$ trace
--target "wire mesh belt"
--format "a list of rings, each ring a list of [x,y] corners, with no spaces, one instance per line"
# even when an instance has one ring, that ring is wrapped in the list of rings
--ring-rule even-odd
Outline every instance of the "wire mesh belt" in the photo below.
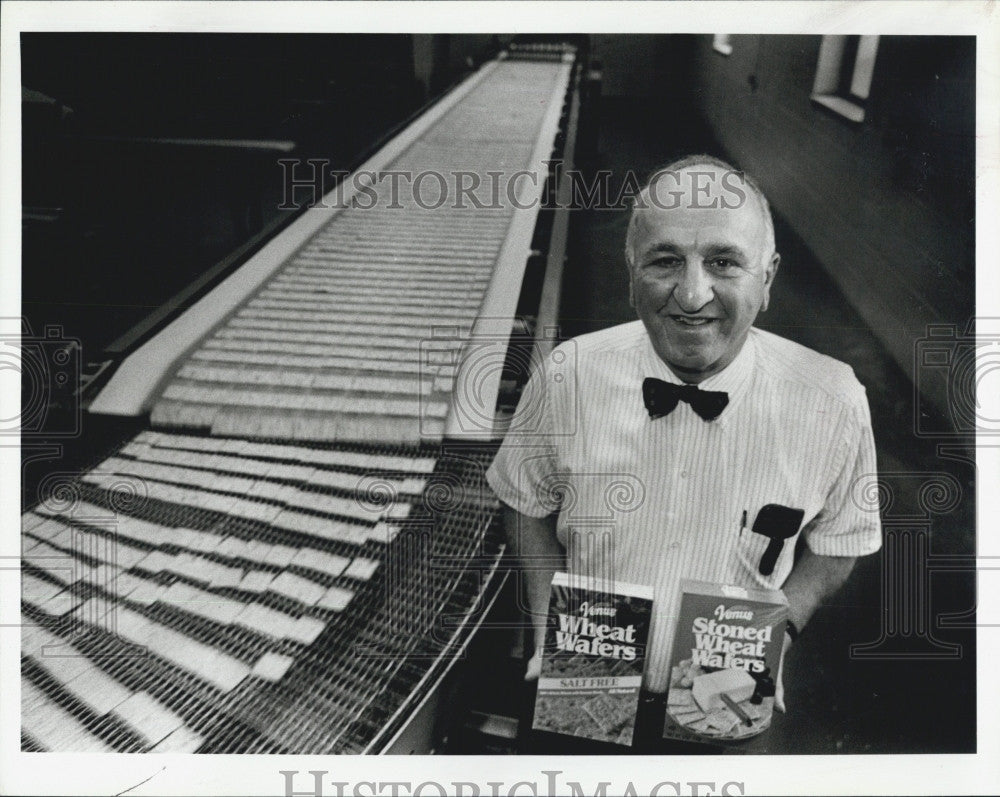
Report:
[[[22,749],[55,751],[311,753],[377,751],[405,723],[406,712],[429,686],[431,673],[460,645],[483,590],[479,562],[496,563],[498,549],[485,532],[497,509],[482,476],[491,456],[487,446],[441,448],[461,339],[441,339],[422,362],[430,326],[474,322],[512,217],[509,208],[421,208],[412,189],[394,195],[398,207],[341,211],[282,264],[255,294],[221,321],[178,367],[152,410],[152,425],[91,469],[62,483],[23,517]],[[527,168],[560,64],[504,61],[397,157],[391,168],[409,172]]]
[[[478,598],[478,574],[455,566],[483,553],[483,530],[494,510],[481,480],[489,456],[483,450],[441,456],[435,451],[316,448],[150,431],[143,434],[24,516],[23,587],[25,677],[23,731],[40,748],[58,750],[285,752],[361,751],[380,732],[402,699],[413,693],[429,661],[453,643],[441,630],[440,616],[466,616]]]

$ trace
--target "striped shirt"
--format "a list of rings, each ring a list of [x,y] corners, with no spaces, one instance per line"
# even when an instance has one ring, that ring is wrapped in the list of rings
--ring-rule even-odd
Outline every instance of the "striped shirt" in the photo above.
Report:
[[[752,328],[742,351],[727,368],[700,383],[700,389],[727,391],[730,403],[715,421],[705,422],[683,401],[667,416],[651,421],[640,390],[646,376],[681,383],[656,353],[640,320],[573,339],[557,347],[526,387],[514,421],[486,477],[501,501],[526,516],[543,517],[558,511],[557,536],[567,552],[567,568],[571,573],[652,586],[655,603],[643,685],[654,692],[666,691],[681,578],[779,589],[792,569],[797,534],[784,542],[772,574],[761,575],[759,565],[770,538],[750,530],[760,508],[772,503],[805,511],[800,531],[810,549],[818,555],[861,556],[878,550],[882,541],[878,514],[864,497],[876,475],[875,448],[864,388],[847,365],[767,332]]]

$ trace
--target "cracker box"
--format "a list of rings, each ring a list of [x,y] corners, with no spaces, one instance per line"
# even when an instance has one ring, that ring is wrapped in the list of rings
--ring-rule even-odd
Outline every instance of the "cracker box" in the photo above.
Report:
[[[758,735],[769,727],[773,711],[775,688],[787,617],[787,601],[782,592],[686,580],[681,583],[678,621],[671,653],[671,675],[663,736],[668,738],[725,743]]]
[[[601,582],[557,572],[551,586],[547,633],[533,719],[535,729],[623,745],[631,745],[643,671],[652,605],[652,590],[648,587],[617,582]]]

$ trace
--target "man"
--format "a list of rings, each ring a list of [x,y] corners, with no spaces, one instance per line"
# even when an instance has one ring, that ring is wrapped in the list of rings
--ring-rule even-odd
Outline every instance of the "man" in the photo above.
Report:
[[[806,628],[815,609],[845,581],[858,557],[876,551],[882,543],[878,515],[863,509],[859,491],[875,474],[875,452],[865,392],[847,365],[752,326],[758,313],[766,309],[779,263],[769,205],[755,182],[716,158],[698,155],[682,159],[657,172],[636,199],[625,241],[631,300],[640,320],[577,338],[555,349],[546,367],[532,377],[510,430],[487,476],[505,507],[505,524],[513,553],[520,560],[539,653],[544,640],[549,584],[554,569],[654,587],[655,601],[643,686],[655,696],[666,693],[680,579],[685,578],[783,590],[788,599],[790,622],[787,641]],[[527,679],[538,677],[538,652],[529,663]],[[798,536],[806,538],[800,557],[794,558]]]

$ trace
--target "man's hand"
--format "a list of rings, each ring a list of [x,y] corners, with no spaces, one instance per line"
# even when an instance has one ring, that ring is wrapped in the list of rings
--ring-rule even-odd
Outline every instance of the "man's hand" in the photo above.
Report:
[[[790,637],[786,634],[783,641],[783,645],[779,661],[777,675],[775,679],[775,708],[783,714],[786,710],[784,700],[783,677],[783,668],[786,655],[792,644]]]
[[[819,555],[812,552],[807,545],[782,586],[782,590],[788,599],[790,618],[798,630],[802,632],[815,611],[821,603],[839,589],[846,580],[855,565],[856,557],[844,557]]]
[[[807,544],[781,589],[789,602],[789,617],[799,631],[803,629],[820,604],[843,585],[855,565],[856,557],[841,557],[817,555],[810,550]],[[775,685],[775,708],[785,713],[784,693],[782,676],[785,658],[792,643],[791,637],[785,634]]]
[[[538,648],[534,654],[528,662],[524,678],[526,682],[536,681],[540,676],[542,656],[541,648]]]
[[[522,599],[533,626],[534,653],[528,664],[525,680],[535,680],[540,672],[542,650],[544,645],[551,582],[556,569],[565,569],[565,553],[556,536],[556,517],[535,518],[521,514],[504,504],[503,513],[505,530],[509,549],[518,561],[520,577],[519,583]]]

